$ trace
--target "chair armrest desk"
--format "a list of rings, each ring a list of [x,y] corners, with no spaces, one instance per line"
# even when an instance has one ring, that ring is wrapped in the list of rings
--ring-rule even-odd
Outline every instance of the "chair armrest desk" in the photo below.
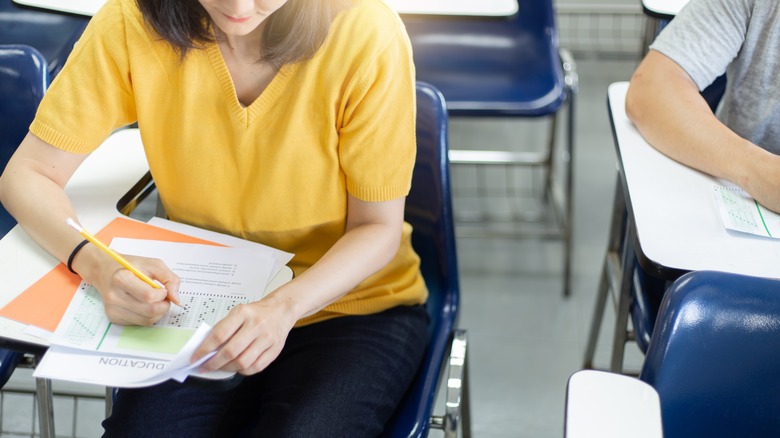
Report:
[[[115,218],[123,215],[119,210],[125,207],[124,202],[133,197],[129,195],[148,185],[148,166],[144,152],[139,131],[135,129],[124,129],[112,134],[103,145],[90,155],[79,168],[68,183],[65,189],[72,201],[81,223],[88,230],[100,230]],[[17,224],[0,242],[0,278],[4,279],[0,292],[0,308],[7,304],[60,263],[37,244]],[[14,350],[40,357],[48,349],[49,343],[42,339],[25,333],[27,325],[0,316],[0,347]],[[36,379],[41,437],[54,437],[53,411],[51,404],[51,383],[46,379]],[[269,287],[273,288],[289,280],[293,274],[289,268],[284,268],[272,281]]]
[[[644,272],[658,278],[672,280],[689,271],[706,270],[721,271],[760,277],[780,278],[777,267],[780,262],[780,247],[775,240],[727,231],[722,224],[718,207],[713,196],[713,186],[721,181],[673,160],[652,147],[642,136],[625,114],[625,99],[629,82],[617,82],[608,88],[608,103],[616,149],[618,174],[609,240],[583,367],[592,368],[596,343],[608,294],[611,289],[616,307],[615,331],[610,368],[612,372],[622,372],[624,345],[629,336],[627,332],[631,288],[636,259]],[[625,214],[625,231],[620,229]]]

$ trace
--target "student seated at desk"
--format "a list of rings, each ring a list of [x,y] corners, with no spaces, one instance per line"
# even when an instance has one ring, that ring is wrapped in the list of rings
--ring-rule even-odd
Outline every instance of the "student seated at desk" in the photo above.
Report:
[[[170,219],[260,242],[296,254],[290,265],[296,277],[259,302],[238,306],[213,329],[192,360],[217,350],[204,369],[234,371],[246,376],[237,388],[226,392],[174,381],[150,388],[119,391],[112,415],[103,423],[107,436],[172,436],[181,437],[258,435],[273,437],[366,437],[379,435],[416,372],[427,340],[426,290],[410,240],[410,227],[404,223],[404,199],[409,190],[415,156],[415,80],[409,41],[399,17],[381,0],[200,0],[196,2],[165,2],[158,0],[109,0],[92,20],[60,75],[48,91],[26,137],[0,179],[0,199],[34,240],[100,290],[108,317],[117,324],[150,325],[160,318],[178,294],[178,278],[157,260],[130,258],[145,272],[166,285],[167,291],[151,288],[92,245],[78,246],[81,239],[64,221],[77,215],[63,188],[80,164],[114,129],[138,121],[150,169]]]
[[[717,177],[726,179],[740,186],[766,207],[780,212],[780,139],[780,90],[776,74],[780,66],[780,3],[774,0],[691,0],[659,35],[631,79],[626,98],[626,113],[650,144],[673,159]],[[715,115],[699,92],[725,72],[728,79],[725,92]]]

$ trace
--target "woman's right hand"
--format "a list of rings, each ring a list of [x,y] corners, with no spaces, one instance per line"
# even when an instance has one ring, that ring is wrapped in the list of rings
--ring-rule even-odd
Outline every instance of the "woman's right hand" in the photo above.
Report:
[[[131,263],[152,278],[163,284],[164,288],[155,288],[140,279],[94,246],[88,244],[74,259],[73,267],[83,278],[97,289],[102,298],[106,315],[112,323],[120,325],[129,325],[150,326],[159,320],[170,308],[171,300],[178,301],[180,281],[179,277],[159,259],[131,256],[123,256]]]

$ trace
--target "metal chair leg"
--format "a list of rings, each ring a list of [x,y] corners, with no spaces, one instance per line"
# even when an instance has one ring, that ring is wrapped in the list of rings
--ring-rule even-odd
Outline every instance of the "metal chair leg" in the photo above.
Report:
[[[36,387],[37,405],[39,418],[40,436],[43,438],[55,438],[53,404],[52,385],[50,379],[36,378]]]
[[[585,352],[585,357],[583,363],[583,369],[593,369],[593,364],[595,353],[597,343],[601,325],[603,321],[603,317],[609,292],[609,278],[608,257],[605,256],[601,279],[597,293],[596,303],[594,308],[588,340]]]
[[[635,228],[630,222],[627,223],[623,249],[622,266],[622,272],[617,306],[611,363],[610,370],[617,373],[622,373],[622,368],[624,357],[625,345],[629,338],[628,327],[627,329],[631,297],[630,294],[634,271],[636,267],[636,258],[634,252],[634,242],[636,238],[636,233]]]
[[[469,388],[470,382],[468,375],[468,355],[464,356],[463,377],[462,382],[463,386],[462,388],[461,411],[461,434],[462,438],[471,438],[471,425],[470,402],[470,392]]]
[[[106,387],[105,390],[106,391],[105,396],[105,418],[109,418],[111,415],[113,407],[114,394],[115,390],[113,387]]]
[[[619,175],[618,174],[615,189],[609,235],[602,269],[602,273],[597,293],[590,330],[583,363],[583,369],[592,369],[598,339],[609,293],[618,294],[622,277],[622,258],[619,254],[624,238],[624,229],[626,221],[626,206]],[[615,304],[620,300],[616,297]]]
[[[566,170],[565,193],[565,212],[563,236],[564,248],[564,275],[563,296],[568,297],[571,293],[571,277],[573,254],[572,236],[573,218],[573,189],[574,169],[573,165],[574,149],[575,105],[575,97],[578,91],[578,75],[574,58],[569,50],[561,49],[559,54],[564,72],[564,78],[568,91],[568,114],[566,128],[566,150],[564,158]]]

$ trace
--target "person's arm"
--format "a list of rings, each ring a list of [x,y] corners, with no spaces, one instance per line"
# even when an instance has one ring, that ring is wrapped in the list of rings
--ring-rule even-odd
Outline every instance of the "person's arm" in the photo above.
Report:
[[[247,375],[259,372],[271,363],[279,354],[291,329],[298,319],[315,313],[347,293],[365,279],[385,266],[397,253],[402,232],[404,208],[404,198],[383,202],[365,202],[348,195],[348,213],[345,233],[323,257],[302,274],[258,302],[237,306],[222,321],[217,324],[193,356],[193,362],[218,348],[218,353],[204,364],[204,369],[235,371]]]
[[[632,76],[626,99],[626,111],[629,118],[651,145],[666,155],[684,164],[714,176],[728,180],[738,185],[771,210],[780,211],[780,158],[736,134],[717,119],[701,95],[695,83],[685,71],[671,59],[657,51],[651,50]]]
[[[87,156],[63,151],[45,142],[32,134],[28,134],[12,157],[0,179],[0,201],[9,212],[33,239],[60,261],[66,262],[71,252],[83,238],[65,223],[67,218],[77,219],[77,215],[64,189],[65,185]],[[114,323],[126,325],[151,325],[166,312],[170,304],[165,299],[167,295],[166,290],[153,288],[136,277],[96,247],[88,244],[77,253],[72,265],[82,278],[96,287],[103,298],[107,316]],[[178,295],[179,278],[160,261],[134,257],[127,257],[138,267],[167,286],[168,293]]]

